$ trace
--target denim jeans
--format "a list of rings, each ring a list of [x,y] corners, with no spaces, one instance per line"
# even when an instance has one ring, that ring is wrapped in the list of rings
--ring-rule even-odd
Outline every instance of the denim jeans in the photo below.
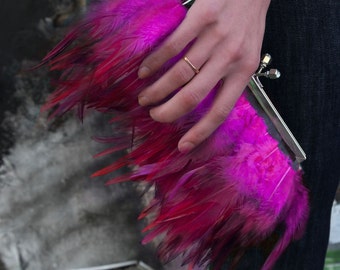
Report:
[[[310,203],[311,209],[309,221],[305,235],[302,239],[291,244],[276,264],[274,270],[319,270],[323,269],[326,250],[328,245],[331,207],[340,178],[340,0],[272,0],[268,15],[263,51],[271,54],[273,58],[272,67],[278,68],[282,75],[280,79],[271,81],[263,79],[263,83],[268,94],[307,154],[307,160],[303,163],[305,183],[310,190]],[[253,250],[249,252],[237,269],[246,269],[253,270],[260,269],[264,259],[260,251]]]

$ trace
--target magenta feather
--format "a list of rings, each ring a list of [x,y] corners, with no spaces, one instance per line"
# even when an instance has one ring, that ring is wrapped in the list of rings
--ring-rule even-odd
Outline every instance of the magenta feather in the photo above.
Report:
[[[141,218],[152,213],[156,217],[145,229],[146,235],[142,243],[150,242],[157,236],[163,236],[158,252],[163,260],[168,261],[179,255],[183,256],[183,263],[197,266],[211,264],[214,269],[220,269],[227,258],[231,257],[235,264],[248,248],[260,246],[280,228],[282,232],[262,269],[271,269],[288,244],[302,235],[308,215],[308,193],[302,183],[301,170],[294,167],[289,156],[280,149],[277,142],[268,131],[266,123],[249,101],[247,91],[243,94],[226,120],[207,140],[189,154],[181,154],[177,149],[177,144],[182,135],[192,127],[210,107],[219,84],[195,110],[169,125],[152,121],[147,108],[139,107],[137,100],[138,94],[155,80],[182,56],[174,58],[157,74],[145,80],[138,79],[137,71],[140,64],[184,19],[186,11],[179,0],[108,0],[94,6],[87,16],[45,57],[42,64],[48,64],[51,70],[62,70],[57,90],[52,95],[43,109],[53,110],[52,116],[57,116],[76,107],[81,118],[85,110],[94,109],[103,112],[116,112],[118,116],[111,121],[120,123],[119,129],[130,136],[120,136],[103,141],[115,142],[116,146],[98,155],[107,155],[123,149],[128,149],[126,156],[97,172],[93,176],[106,174],[125,166],[134,166],[134,170],[128,174],[112,179],[109,183],[125,181],[145,181],[155,186],[155,196],[149,207],[141,214]]]

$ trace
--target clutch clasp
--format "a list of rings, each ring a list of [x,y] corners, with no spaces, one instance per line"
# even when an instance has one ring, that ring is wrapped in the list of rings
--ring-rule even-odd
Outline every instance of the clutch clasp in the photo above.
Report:
[[[280,72],[276,69],[272,69],[264,71],[268,66],[271,62],[271,57],[269,54],[265,54],[262,58],[258,71],[252,76],[248,86],[258,102],[270,119],[283,140],[294,155],[297,162],[300,163],[306,160],[306,155],[304,151],[294,136],[273,104],[267,95],[259,79],[260,77],[264,77],[272,79],[276,79],[280,77]]]

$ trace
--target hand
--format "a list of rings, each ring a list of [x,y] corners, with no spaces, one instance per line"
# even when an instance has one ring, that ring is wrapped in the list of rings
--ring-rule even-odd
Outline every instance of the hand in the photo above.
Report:
[[[179,151],[186,153],[190,151],[204,140],[224,121],[245,88],[259,63],[264,32],[266,15],[270,0],[197,0],[188,12],[186,17],[176,30],[172,33],[158,50],[146,58],[141,65],[138,73],[140,78],[145,78],[156,72],[166,61],[180,53],[191,41],[196,40],[186,54],[191,63],[201,71],[197,75],[188,63],[183,60],[179,61],[156,82],[140,93],[138,102],[143,106],[158,103],[178,88],[184,86],[181,90],[168,101],[150,110],[150,114],[153,119],[160,122],[172,122],[194,109],[207,95],[212,88],[222,79],[223,82],[210,109],[180,140],[178,144]]]

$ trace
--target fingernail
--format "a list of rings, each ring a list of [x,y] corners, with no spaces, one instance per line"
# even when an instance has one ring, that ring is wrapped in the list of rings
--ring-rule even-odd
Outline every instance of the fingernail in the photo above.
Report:
[[[138,73],[138,77],[142,79],[146,77],[150,74],[150,69],[148,68],[149,67],[143,66],[139,68]]]
[[[158,119],[155,119],[155,110],[158,108],[152,108],[154,109],[150,109],[149,114],[152,119],[156,120]]]
[[[180,143],[178,147],[179,151],[184,154],[189,153],[195,146],[193,143],[189,142],[182,142],[184,143]]]
[[[139,105],[144,106],[148,105],[149,103],[149,98],[145,96],[142,96],[138,97],[138,99]]]

